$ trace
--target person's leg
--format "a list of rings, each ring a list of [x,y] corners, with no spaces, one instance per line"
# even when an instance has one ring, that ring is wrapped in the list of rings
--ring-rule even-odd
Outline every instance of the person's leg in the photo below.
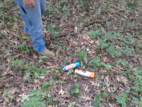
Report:
[[[45,0],[40,0],[41,13],[41,18],[43,16],[46,10],[46,4]]]
[[[27,14],[27,15],[29,18],[29,20],[32,26],[30,27],[31,26],[27,26],[32,39],[33,43],[34,50],[38,53],[40,53],[44,51],[46,49],[45,44],[43,38],[43,34],[42,29],[43,31],[43,26],[42,22],[41,13],[40,0],[35,0],[35,6],[31,8],[25,7],[23,3],[23,8],[26,10]]]
[[[45,0],[40,0],[41,13],[41,18],[43,16],[46,10],[46,7]],[[25,32],[29,33],[28,27],[26,26],[25,25],[24,30]]]
[[[24,22],[25,22],[24,19],[23,18],[28,17],[26,14],[26,13],[25,9],[21,8],[21,6],[22,2],[18,0],[14,0],[17,5],[18,5],[20,12],[22,18]],[[28,27],[26,23],[25,23],[24,30],[25,32],[29,33]]]
[[[28,33],[29,33],[32,39],[33,43],[34,50],[38,53],[41,53],[46,50],[45,44],[43,38],[43,34],[42,30],[43,28],[42,19],[41,8],[40,1],[43,1],[41,0],[35,0],[35,6],[31,8],[29,8],[24,5],[23,0],[14,0],[18,6],[19,7],[22,18],[25,23],[26,28],[28,29]]]

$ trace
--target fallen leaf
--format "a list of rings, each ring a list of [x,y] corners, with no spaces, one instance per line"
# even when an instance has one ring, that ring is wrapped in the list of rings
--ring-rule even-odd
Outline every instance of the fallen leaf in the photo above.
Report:
[[[17,58],[21,55],[19,54],[18,54],[14,57]]]
[[[108,90],[109,94],[111,91],[110,87],[106,89]]]
[[[51,66],[52,64],[50,62],[46,62],[47,65]]]
[[[16,102],[21,102],[21,98],[19,97],[17,97],[16,100]]]
[[[93,99],[87,95],[83,94],[82,94],[81,98],[86,101],[92,101]]]
[[[84,88],[85,93],[87,90],[88,92],[88,87],[85,83]]]
[[[35,84],[32,86],[37,88],[41,86],[41,84]]]
[[[116,77],[117,81],[125,84],[125,86],[128,82],[128,79],[126,77],[119,75],[117,76]]]
[[[115,107],[113,105],[109,103],[109,106],[111,107]]]
[[[12,28],[14,31],[18,30],[19,28],[17,24],[14,24]]]
[[[98,47],[98,44],[101,42],[97,41],[95,43]]]
[[[11,58],[12,57],[8,58],[8,65],[12,64],[11,63]]]
[[[92,44],[95,42],[92,40],[90,40],[89,43]]]
[[[77,33],[78,29],[77,26],[75,26],[74,31],[74,33]]]
[[[46,77],[44,76],[40,76],[40,80],[41,78],[42,80]]]
[[[90,40],[90,35],[89,37],[88,33],[84,33],[83,35],[82,33],[82,38],[85,40]]]
[[[28,96],[24,93],[23,93],[18,96],[22,97],[24,97]]]
[[[104,57],[103,60],[104,62],[108,62],[110,60],[106,57]]]
[[[32,80],[35,82],[33,83],[40,83],[40,81],[36,79]]]
[[[36,60],[38,57],[34,54],[33,55],[33,56]]]
[[[116,49],[120,49],[121,47],[120,48],[117,44],[116,47],[115,45]]]
[[[104,80],[104,75],[103,76],[102,74],[101,79]]]
[[[13,88],[10,92],[10,94],[14,95],[17,90],[17,88]]]
[[[98,86],[98,84],[96,83],[93,82],[95,81],[90,81],[91,83],[91,85]]]
[[[61,89],[58,94],[60,95],[64,95],[65,92],[63,90],[61,85]]]

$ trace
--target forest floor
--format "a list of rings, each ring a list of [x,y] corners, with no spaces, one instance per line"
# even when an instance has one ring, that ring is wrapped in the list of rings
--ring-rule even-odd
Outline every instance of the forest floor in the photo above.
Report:
[[[88,0],[88,2],[85,0],[46,0],[47,9],[43,19],[44,30],[43,28],[44,38],[47,48],[55,52],[56,54],[56,59],[51,59],[45,56],[40,56],[33,50],[32,41],[29,35],[24,32],[24,23],[20,15],[19,10],[15,3],[8,0],[6,0],[0,4],[0,82],[0,107],[74,107],[142,107],[142,2],[139,1],[135,2],[124,0],[116,0],[115,2],[112,0]],[[80,62],[81,64],[79,68],[85,71],[95,72],[95,78],[84,77],[74,73],[74,69],[64,72],[62,71],[62,67],[75,62]]]

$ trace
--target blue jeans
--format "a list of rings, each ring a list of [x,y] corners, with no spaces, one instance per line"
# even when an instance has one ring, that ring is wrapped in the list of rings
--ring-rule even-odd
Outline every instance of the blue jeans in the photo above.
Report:
[[[18,5],[21,15],[22,18],[25,23],[24,31],[30,34],[33,44],[33,46],[34,50],[38,53],[40,53],[44,51],[46,49],[44,40],[43,39],[43,33],[42,29],[43,31],[42,17],[44,14],[46,9],[45,0],[35,0],[35,6],[31,8],[30,7],[26,7],[23,2],[23,0],[14,0],[17,5]]]

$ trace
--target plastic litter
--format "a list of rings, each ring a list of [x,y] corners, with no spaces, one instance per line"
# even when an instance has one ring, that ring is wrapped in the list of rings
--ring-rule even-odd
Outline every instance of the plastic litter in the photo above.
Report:
[[[85,71],[77,69],[75,69],[75,73],[86,77],[94,78],[95,77],[95,73],[93,72]]]
[[[62,68],[64,72],[66,71],[74,68],[80,66],[80,64],[81,63],[77,62],[63,67]]]

